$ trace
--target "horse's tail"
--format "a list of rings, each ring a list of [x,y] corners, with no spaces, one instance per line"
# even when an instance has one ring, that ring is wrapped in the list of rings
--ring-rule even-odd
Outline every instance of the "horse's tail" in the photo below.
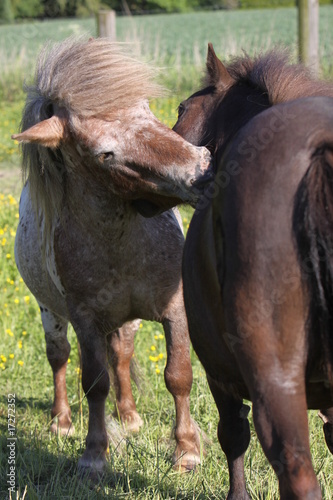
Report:
[[[300,183],[294,199],[293,224],[293,232],[296,240],[298,257],[302,273],[302,277],[307,285],[309,300],[308,328],[311,333],[309,340],[311,349],[311,340],[316,334],[320,335],[322,357],[326,367],[327,375],[332,385],[333,381],[333,139],[319,146],[312,156],[310,164]]]

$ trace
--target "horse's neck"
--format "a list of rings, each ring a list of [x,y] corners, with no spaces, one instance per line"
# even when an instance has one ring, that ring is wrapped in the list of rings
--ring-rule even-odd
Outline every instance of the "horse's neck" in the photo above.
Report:
[[[258,114],[266,110],[271,106],[268,95],[257,89],[253,89],[245,85],[241,87],[237,86],[232,87],[217,109],[214,121],[216,125],[215,134],[215,150],[217,163],[223,155],[228,144],[232,141],[239,130]]]

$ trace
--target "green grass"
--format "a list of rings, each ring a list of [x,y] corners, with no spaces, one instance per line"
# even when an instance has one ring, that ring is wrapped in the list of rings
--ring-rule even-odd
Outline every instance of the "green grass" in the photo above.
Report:
[[[39,48],[47,39],[60,40],[71,34],[95,33],[94,20],[88,19],[44,22],[0,27],[0,305],[0,371],[1,389],[0,412],[0,500],[8,498],[6,487],[7,461],[7,394],[14,392],[16,396],[17,434],[18,439],[16,452],[18,499],[99,499],[106,498],[147,499],[224,499],[228,490],[228,476],[225,458],[216,440],[217,411],[209,391],[202,367],[192,351],[194,378],[191,401],[192,415],[208,437],[207,455],[196,473],[181,476],[173,471],[170,466],[174,443],[170,437],[174,419],[173,401],[165,387],[163,379],[165,348],[161,327],[154,323],[144,322],[137,335],[135,352],[143,373],[143,390],[134,389],[138,409],[144,421],[144,427],[137,436],[127,436],[114,432],[110,451],[108,472],[103,482],[94,488],[76,476],[76,464],[84,448],[88,417],[87,404],[80,391],[77,345],[74,332],[70,329],[69,335],[72,346],[67,381],[76,434],[72,439],[49,434],[50,410],[53,395],[52,374],[46,358],[44,337],[37,304],[20,278],[14,262],[14,245],[21,180],[17,147],[9,137],[18,130],[24,100],[21,88],[24,79],[29,77]],[[288,44],[296,54],[296,9],[223,12],[161,16],[144,16],[132,19],[121,18],[117,20],[118,40],[135,42],[138,54],[162,67],[162,81],[171,91],[171,97],[151,102],[152,111],[170,127],[175,122],[177,105],[181,99],[197,88],[204,64],[207,42],[212,40],[219,55],[226,56],[237,53],[243,48],[250,52],[271,46],[277,42]],[[278,499],[277,479],[262,452],[250,419],[252,437],[246,460],[247,485],[253,499]],[[313,462],[325,499],[333,498],[332,458],[325,445],[320,421],[314,412],[309,412],[311,447]],[[326,74],[331,71],[330,52],[332,45],[333,7],[320,8],[321,22],[321,62]],[[190,220],[192,210],[182,210],[185,228]],[[164,354],[157,364],[148,358],[153,354]],[[108,415],[114,410],[111,398],[107,405]]]
[[[132,43],[137,54],[164,68],[162,80],[172,92],[184,95],[197,86],[204,64],[208,42],[212,41],[217,52],[222,58],[228,58],[232,55],[239,54],[243,49],[250,53],[261,50],[265,50],[277,44],[282,44],[290,47],[292,55],[296,56],[297,32],[297,8],[240,11],[214,11],[197,13],[128,17],[117,18],[117,37],[119,41]],[[20,91],[23,81],[31,75],[37,53],[46,40],[61,40],[71,35],[89,34],[96,36],[96,25],[94,19],[77,20],[69,19],[0,26],[0,97],[11,101]],[[322,6],[320,10],[320,60],[325,75],[332,71],[331,49],[333,42],[333,33],[331,28],[333,21],[333,6]]]

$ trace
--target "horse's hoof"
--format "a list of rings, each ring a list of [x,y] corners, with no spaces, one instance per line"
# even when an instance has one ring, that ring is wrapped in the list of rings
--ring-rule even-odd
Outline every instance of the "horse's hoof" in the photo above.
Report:
[[[57,435],[66,436],[73,436],[75,432],[75,429],[72,423],[62,426],[57,422],[53,422],[50,426],[50,432]]]
[[[143,425],[143,421],[139,415],[138,413],[131,413],[133,414],[127,416],[124,418],[122,418],[122,424],[125,431],[129,433],[138,433]]]
[[[174,470],[182,473],[195,472],[197,467],[201,462],[201,461],[199,456],[193,453],[184,453],[184,454],[177,458],[174,455],[173,460],[173,468]]]
[[[102,478],[104,474],[106,462],[105,459],[99,458],[93,460],[87,458],[83,456],[79,459],[78,466],[78,473],[79,477],[83,479],[87,479],[94,483],[98,483]]]

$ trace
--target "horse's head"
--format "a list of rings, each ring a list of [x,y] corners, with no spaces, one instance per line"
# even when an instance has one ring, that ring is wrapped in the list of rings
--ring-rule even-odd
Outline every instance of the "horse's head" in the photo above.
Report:
[[[54,115],[36,124],[13,138],[23,142],[35,143],[52,149],[61,151],[66,169],[82,176],[86,176],[91,182],[100,184],[101,189],[107,189],[114,195],[133,202],[139,212],[146,216],[153,215],[181,203],[195,204],[198,200],[199,192],[195,185],[196,181],[206,172],[211,162],[211,156],[206,148],[193,146],[156,119],[150,110],[147,101],[141,101],[133,106],[117,110],[103,117],[81,117],[69,114],[65,109],[54,106]]]
[[[206,65],[207,73],[204,88],[192,95],[179,105],[178,118],[173,130],[190,142],[198,146],[205,146],[214,154],[219,147],[224,145],[250,118],[264,109],[268,104],[268,96],[245,79],[240,77],[233,67],[225,66],[216,55],[211,43],[209,43]]]
[[[214,152],[216,131],[214,129],[217,125],[214,119],[218,106],[228,90],[234,83],[234,81],[223,64],[217,57],[213,48],[212,44],[209,44],[206,64],[207,72],[206,86],[202,89],[192,95],[180,104],[178,110],[178,119],[173,129],[175,131],[191,143],[200,146],[206,146]]]

